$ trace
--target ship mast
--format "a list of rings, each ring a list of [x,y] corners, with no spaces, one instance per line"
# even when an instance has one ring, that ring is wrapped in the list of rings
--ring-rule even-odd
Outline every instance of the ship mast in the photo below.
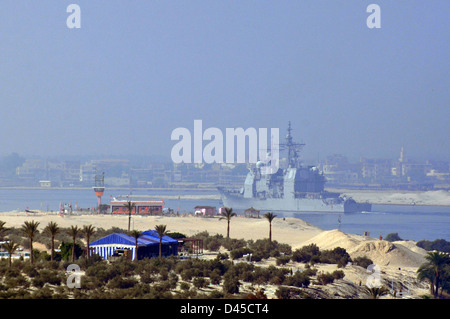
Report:
[[[288,161],[288,166],[294,168],[298,167],[299,163],[299,157],[298,153],[305,144],[301,143],[294,143],[293,140],[291,133],[292,129],[291,127],[291,123],[289,120],[288,124],[288,128],[287,130],[288,132],[286,136],[286,143],[284,144],[279,144],[285,149],[287,149],[288,155],[287,159]]]

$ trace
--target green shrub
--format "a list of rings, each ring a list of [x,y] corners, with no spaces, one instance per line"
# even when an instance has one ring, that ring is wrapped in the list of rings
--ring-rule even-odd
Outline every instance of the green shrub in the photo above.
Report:
[[[292,260],[298,262],[302,262],[306,263],[310,262],[310,261],[313,256],[320,256],[320,251],[317,245],[313,244],[309,244],[311,245],[305,246],[294,251],[292,256]]]
[[[184,282],[183,281],[180,285],[180,287],[181,289],[186,291],[190,289],[190,285],[188,283]]]
[[[178,232],[170,232],[166,235],[174,239],[179,239],[188,237],[186,235]]]
[[[216,269],[209,273],[210,282],[213,284],[220,284],[222,277],[220,271],[221,270]]]
[[[278,266],[287,264],[290,261],[291,257],[289,256],[281,256],[276,258],[276,265],[278,265]]]
[[[432,251],[435,250],[443,252],[450,253],[450,242],[447,241],[443,239],[437,239],[433,241],[423,240],[417,242],[416,245],[428,251]]]
[[[241,239],[237,239],[227,238],[229,239],[224,239],[222,242],[222,246],[229,251],[235,250],[246,247],[247,246],[247,242],[245,240]]]
[[[338,267],[345,267],[350,260],[351,262],[351,259],[349,255],[346,251],[346,250],[340,247],[337,247],[332,250],[325,250],[321,252],[320,257],[320,262],[323,263],[334,264],[338,264]]]
[[[304,272],[297,271],[291,276],[289,276],[285,277],[284,284],[289,286],[302,287],[307,288],[310,284],[310,279],[309,275]]]
[[[132,278],[122,278],[121,276],[117,276],[108,282],[107,287],[111,289],[122,289],[131,288],[135,286],[138,283],[136,279]]]
[[[238,279],[233,276],[229,276],[225,275],[224,278],[223,288],[223,292],[226,294],[235,294],[239,293],[239,291],[240,283]]]
[[[326,273],[319,273],[317,276],[317,280],[318,284],[322,285],[326,285],[330,283],[333,283],[335,278],[334,277],[333,275],[328,272]]]
[[[234,249],[230,251],[230,256],[233,260],[238,259],[244,257],[242,256],[246,254],[253,253],[251,252],[253,251],[246,247],[242,247],[240,248]]]
[[[387,241],[393,242],[394,241],[400,241],[404,240],[397,234],[399,233],[389,233],[384,239]]]
[[[369,265],[373,264],[373,261],[369,258],[365,256],[361,257],[357,257],[353,259],[352,263],[355,265],[359,266],[363,268],[367,268]]]
[[[298,295],[298,290],[296,289],[291,288],[287,287],[280,287],[276,290],[275,295],[278,299],[290,299],[294,296]]]
[[[73,244],[72,243],[68,243],[62,242],[61,246],[60,244],[61,253],[61,257],[66,261],[71,261],[72,259],[72,248]],[[78,259],[81,255],[82,254],[82,250],[79,244],[75,243],[75,247],[74,251],[75,255],[75,259]]]
[[[339,270],[334,270],[336,271],[333,271],[332,275],[335,280],[341,279],[345,277],[345,273],[343,271]]]
[[[199,288],[197,289],[204,288],[209,284],[205,278],[201,277],[196,277],[193,279],[193,283],[194,287]]]

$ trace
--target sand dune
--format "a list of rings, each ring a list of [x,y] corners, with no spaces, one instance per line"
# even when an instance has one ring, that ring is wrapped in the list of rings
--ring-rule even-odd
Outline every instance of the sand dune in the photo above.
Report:
[[[424,258],[426,251],[416,246],[414,242],[410,241],[401,241],[392,243],[387,241],[359,235],[344,233],[338,230],[332,230],[330,231],[324,231],[308,240],[304,242],[301,246],[308,245],[314,243],[321,249],[328,250],[337,247],[344,248],[352,258],[361,257],[365,256],[369,258],[376,264],[380,266],[407,267],[419,267],[425,260]]]

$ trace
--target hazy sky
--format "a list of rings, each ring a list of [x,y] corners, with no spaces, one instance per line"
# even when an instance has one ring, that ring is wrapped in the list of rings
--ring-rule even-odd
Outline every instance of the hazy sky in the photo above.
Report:
[[[0,156],[15,152],[22,155],[157,154],[170,158],[172,130],[178,127],[193,129],[194,119],[203,119],[203,127],[233,128],[238,127],[279,128],[283,137],[288,120],[292,121],[294,138],[305,143],[304,156],[314,158],[339,153],[351,157],[397,158],[402,144],[410,157],[450,159],[450,101],[449,84],[450,2],[446,0],[409,1],[313,0],[160,1],[72,0],[0,0]],[[381,7],[381,29],[368,29],[366,7],[373,2]],[[81,29],[67,29],[67,5],[77,3],[81,9]]]

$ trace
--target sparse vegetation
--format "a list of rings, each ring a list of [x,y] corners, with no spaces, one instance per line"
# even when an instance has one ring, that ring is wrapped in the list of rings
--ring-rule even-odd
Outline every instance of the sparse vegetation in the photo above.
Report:
[[[353,264],[367,269],[368,266],[372,264],[374,264],[372,260],[371,259],[366,257],[367,256],[362,256],[364,257],[360,257],[354,258],[352,262]]]
[[[290,246],[270,239],[248,240],[228,238],[220,235],[210,235],[204,232],[191,236],[203,239],[205,248],[210,252],[217,251],[222,248],[228,251],[218,253],[211,259],[196,258],[182,259],[171,257],[136,260],[120,259],[114,262],[107,262],[97,255],[89,256],[82,256],[82,248],[87,242],[78,241],[74,243],[74,237],[69,235],[72,229],[62,228],[57,232],[42,232],[33,237],[36,243],[38,238],[48,236],[50,247],[59,247],[53,256],[43,251],[33,250],[34,263],[22,260],[13,260],[10,267],[8,259],[0,260],[0,298],[92,298],[96,299],[115,298],[165,298],[236,298],[262,299],[268,297],[261,287],[272,285],[276,287],[275,294],[276,298],[319,298],[317,285],[329,285],[346,276],[342,270],[336,270],[329,272],[319,271],[315,265],[319,263],[335,264],[339,267],[345,267],[351,260],[353,264],[366,268],[373,261],[366,257],[359,257],[352,261],[345,249],[338,247],[331,250],[321,250],[315,245],[309,245],[293,251]],[[78,264],[83,272],[80,289],[70,289],[67,285],[68,274],[66,270],[70,263]],[[26,234],[17,229],[4,229],[4,236],[9,239],[14,238],[19,242],[31,244]],[[90,233],[90,238],[94,240],[115,232],[126,232],[122,229],[112,228],[107,230],[100,228]],[[441,296],[448,288],[448,282],[442,279],[447,277],[445,267],[438,283]],[[304,263],[303,268],[294,269],[290,267],[297,262]],[[164,226],[160,228],[161,234],[167,233]],[[268,258],[272,260],[269,264],[265,263]],[[177,234],[183,239],[184,234]],[[276,267],[272,264],[275,259]]]
[[[295,251],[292,256],[292,260],[297,262],[312,263],[310,264],[321,263],[336,264],[340,267],[345,267],[349,261],[351,263],[351,258],[344,248],[337,247],[332,250],[325,250],[321,251],[315,244],[310,244],[312,245],[305,246]]]
[[[428,251],[432,251],[434,250],[442,252],[450,253],[450,242],[447,241],[443,239],[437,239],[433,241],[424,240],[417,242],[417,246],[422,248]]]
[[[403,239],[397,234],[399,233],[389,233],[384,239],[387,241],[391,242],[398,241],[402,241]]]

